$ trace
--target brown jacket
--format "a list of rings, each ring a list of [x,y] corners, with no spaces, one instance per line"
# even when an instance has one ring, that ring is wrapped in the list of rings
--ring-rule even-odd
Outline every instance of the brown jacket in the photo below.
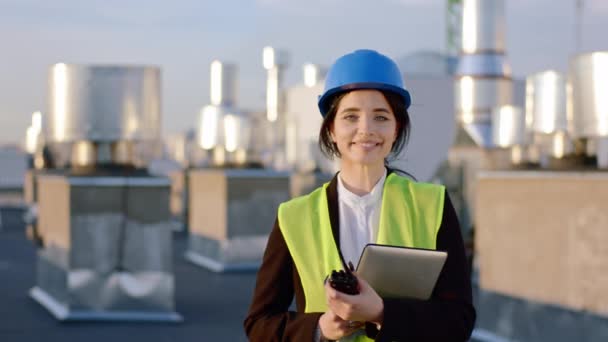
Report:
[[[447,251],[448,257],[429,301],[413,300],[384,299],[384,322],[379,332],[373,324],[366,324],[366,334],[377,341],[465,341],[469,338],[473,328],[476,316],[472,301],[470,276],[467,270],[463,242],[457,218],[449,197],[446,192],[442,222],[437,237],[437,249]],[[294,341],[311,342],[321,313],[304,313],[305,299],[302,284],[277,221],[270,235],[261,267],[258,273],[256,286],[251,306],[244,323],[246,333],[251,341]],[[334,176],[327,189],[328,205],[333,234],[336,244],[340,250],[337,178]],[[296,307],[292,305],[294,294]]]

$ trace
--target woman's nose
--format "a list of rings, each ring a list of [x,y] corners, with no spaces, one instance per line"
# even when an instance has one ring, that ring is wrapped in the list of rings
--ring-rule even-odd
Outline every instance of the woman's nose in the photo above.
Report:
[[[363,119],[359,120],[358,131],[360,133],[369,133],[372,131],[373,127],[373,123],[371,119],[367,118],[361,118]]]

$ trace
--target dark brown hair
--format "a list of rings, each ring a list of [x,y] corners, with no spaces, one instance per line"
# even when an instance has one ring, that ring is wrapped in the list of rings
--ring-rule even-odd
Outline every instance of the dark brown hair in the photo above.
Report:
[[[397,123],[397,137],[392,146],[389,157],[397,156],[407,143],[410,133],[410,120],[403,98],[399,95],[389,91],[380,91],[384,96],[392,110],[395,116]],[[337,111],[339,104],[342,99],[349,91],[334,95],[328,111],[322,123],[320,130],[318,143],[321,151],[324,155],[330,159],[336,157],[340,158],[341,156],[336,144],[331,140],[331,130]]]

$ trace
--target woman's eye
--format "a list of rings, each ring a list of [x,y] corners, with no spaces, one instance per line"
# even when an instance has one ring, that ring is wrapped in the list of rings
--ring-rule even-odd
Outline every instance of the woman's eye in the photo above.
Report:
[[[374,118],[378,121],[386,121],[389,119],[385,116],[377,116]]]
[[[352,114],[346,114],[344,117],[344,119],[351,121],[353,121],[357,119],[358,117],[356,115]]]

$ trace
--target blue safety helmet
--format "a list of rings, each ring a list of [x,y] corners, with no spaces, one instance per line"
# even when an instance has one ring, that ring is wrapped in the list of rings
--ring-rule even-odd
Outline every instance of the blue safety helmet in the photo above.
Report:
[[[319,97],[318,104],[319,110],[324,118],[329,110],[333,96],[346,91],[360,89],[370,89],[391,91],[403,97],[406,110],[411,105],[411,98],[409,93],[404,87],[402,76],[400,71],[395,62],[388,57],[373,50],[356,50],[337,59],[329,70],[326,77],[324,93]]]

